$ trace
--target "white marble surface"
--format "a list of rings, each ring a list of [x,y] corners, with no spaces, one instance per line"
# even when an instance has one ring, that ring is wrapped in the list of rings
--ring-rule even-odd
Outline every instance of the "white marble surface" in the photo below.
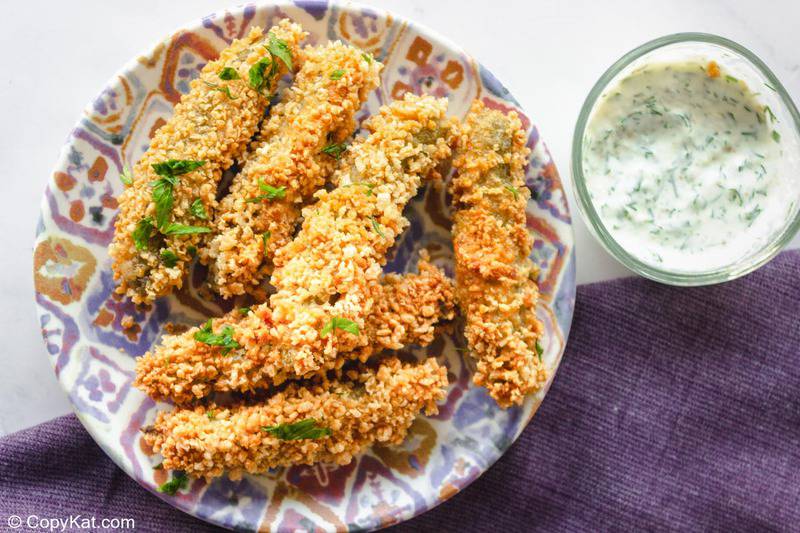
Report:
[[[61,146],[83,107],[122,64],[185,22],[229,5],[229,0],[129,1],[86,0],[66,2],[52,0],[43,2],[4,2],[3,12],[6,22],[0,41],[4,53],[0,58],[0,155],[6,174],[0,185],[6,208],[0,211],[0,273],[0,330],[3,334],[3,370],[0,374],[0,436],[70,412],[69,402],[56,381],[42,343],[33,305],[32,268],[32,243],[42,190]],[[796,99],[800,102],[800,60],[796,46],[797,22],[800,18],[800,2],[793,0],[770,1],[618,0],[560,1],[370,0],[374,6],[386,8],[429,27],[465,47],[503,81],[537,123],[563,177],[568,178],[571,135],[580,105],[593,83],[607,66],[628,50],[654,37],[680,31],[706,31],[726,36],[750,48],[770,65]],[[572,203],[577,243],[579,283],[624,276],[628,272],[607,255],[587,232]]]

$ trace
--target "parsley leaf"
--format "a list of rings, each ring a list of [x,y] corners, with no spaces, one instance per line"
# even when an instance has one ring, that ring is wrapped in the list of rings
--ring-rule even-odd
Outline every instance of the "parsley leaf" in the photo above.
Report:
[[[517,188],[514,187],[510,185],[505,185],[505,188],[510,191],[513,195],[515,200],[517,200],[519,196],[519,192],[518,192]]]
[[[173,190],[178,182],[178,176],[188,173],[204,165],[206,161],[180,160],[171,159],[166,161],[153,164],[152,168],[161,178],[150,183],[153,188],[152,197],[156,207],[156,224],[159,229],[163,229],[166,226],[174,204],[174,197]]]
[[[542,362],[542,356],[544,352],[544,350],[541,344],[539,339],[537,339],[535,344],[535,348],[539,361]]]
[[[153,223],[151,217],[145,217],[138,222],[132,236],[136,249],[141,251],[149,247],[149,241],[152,236],[154,229]]]
[[[240,347],[239,343],[232,337],[234,331],[232,327],[228,325],[223,327],[219,334],[213,333],[212,324],[212,319],[209,319],[194,335],[194,339],[202,343],[212,346],[217,346],[222,347],[222,354],[224,355],[228,353],[233,349]]]
[[[330,75],[330,79],[336,81],[336,80],[340,80],[344,75],[346,71],[342,69],[338,69],[333,71]]]
[[[385,235],[381,229],[380,225],[377,221],[374,216],[369,216],[369,218],[375,231],[383,238],[385,238]]]
[[[781,139],[781,135],[780,134],[777,130],[773,130],[772,133],[772,137],[774,141],[779,143]]]
[[[342,154],[347,148],[347,143],[332,143],[322,148],[320,152],[335,158],[337,160],[341,158]]]
[[[195,246],[191,245],[187,247],[187,252],[193,257],[195,257],[197,253],[197,250]]]
[[[231,92],[229,86],[222,86],[203,80],[208,87],[218,91],[224,94],[231,100],[235,100],[239,97],[234,97]]]
[[[206,161],[186,160],[179,160],[171,159],[164,162],[152,164],[153,169],[159,176],[171,178],[191,172],[204,165]],[[173,184],[174,186],[177,182],[176,180]]]
[[[133,183],[133,177],[129,168],[126,166],[124,166],[122,172],[120,175],[120,179],[124,185],[130,187]]]
[[[206,233],[212,232],[210,228],[199,226],[193,226],[176,223],[171,223],[161,230],[164,235],[184,235]]]
[[[181,490],[187,487],[189,483],[189,480],[185,473],[181,471],[175,471],[172,479],[158,487],[158,492],[173,496]]]
[[[291,51],[286,41],[275,37],[272,33],[270,33],[267,48],[270,53],[273,57],[273,62],[275,57],[279,58],[286,66],[289,70],[293,70],[292,55]]]
[[[206,413],[207,418],[210,420],[214,420],[215,418],[215,412],[213,409],[209,409]]]
[[[261,429],[281,440],[292,440],[317,439],[330,436],[332,433],[331,429],[325,427],[319,426],[314,418],[308,418],[295,423],[287,424],[286,423],[273,426],[262,426]]]
[[[218,73],[218,77],[222,80],[227,80],[225,81],[240,79],[239,73],[235,69],[231,67],[223,67]]]
[[[264,91],[264,89],[268,88],[272,74],[266,72],[267,68],[273,65],[273,61],[268,57],[264,57],[254,64],[251,67],[248,72],[249,82],[251,87],[260,93]],[[273,66],[270,71],[275,70]]]
[[[371,55],[366,53],[362,53],[361,56],[368,64],[370,64],[372,63],[372,59]]]
[[[267,231],[262,234],[262,238],[264,249],[264,254],[266,257],[267,253],[267,245],[268,241],[271,236],[271,231]]]
[[[243,307],[238,309],[239,313],[245,316],[249,314],[252,310],[250,307]]]
[[[156,212],[156,223],[158,228],[162,228],[167,225],[174,203],[174,198],[173,189],[177,178],[171,177],[169,178],[161,178],[151,182],[152,190],[152,198],[155,204]]]
[[[178,257],[175,253],[168,249],[161,250],[161,259],[166,267],[171,268],[175,266],[178,261]]]
[[[259,180],[259,189],[266,193],[247,200],[248,203],[259,202],[265,200],[285,199],[286,191],[286,186],[274,187],[265,183],[261,180]]]
[[[208,220],[208,215],[202,202],[199,198],[196,198],[190,206],[190,212],[196,217],[202,220]]]
[[[349,319],[338,317],[332,317],[330,321],[324,326],[320,333],[323,338],[327,336],[336,329],[339,329],[350,333],[354,335],[359,335],[359,328],[357,324]]]

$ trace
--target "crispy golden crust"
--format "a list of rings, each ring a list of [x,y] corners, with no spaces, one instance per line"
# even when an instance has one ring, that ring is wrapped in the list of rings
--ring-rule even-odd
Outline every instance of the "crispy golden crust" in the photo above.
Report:
[[[332,181],[339,186],[331,192],[321,191],[316,194],[317,202],[304,209],[304,225],[295,239],[277,252],[274,261],[276,268],[270,281],[278,289],[269,303],[257,307],[235,325],[232,336],[241,347],[234,352],[235,365],[231,372],[220,373],[217,368],[230,366],[219,348],[168,338],[154,356],[141,358],[137,380],[141,388],[153,396],[202,397],[213,389],[242,390],[320,373],[340,367],[349,359],[368,356],[371,352],[366,323],[372,313],[376,295],[380,294],[381,269],[387,251],[408,222],[402,215],[402,208],[416,193],[423,179],[440,176],[436,167],[451,155],[449,143],[454,123],[445,117],[447,100],[407,95],[404,99],[385,107],[364,125],[371,135],[354,143]],[[323,330],[333,318],[355,322],[358,334],[335,328],[324,337]],[[169,368],[174,358],[182,363],[177,372]]]
[[[165,336],[158,347],[137,360],[137,374],[135,385],[155,399],[168,398],[177,403],[186,403],[214,392],[247,391],[266,387],[277,381],[273,368],[264,366],[259,359],[233,351],[226,355],[207,345],[196,341],[194,335],[198,328],[193,328],[181,334]],[[385,275],[372,296],[375,303],[367,320],[365,331],[371,342],[349,357],[364,359],[374,352],[384,349],[397,349],[410,344],[426,345],[433,340],[436,325],[441,321],[452,319],[454,312],[454,296],[452,283],[441,270],[429,264],[424,258],[419,264],[419,274]],[[213,331],[218,332],[227,324],[237,331],[241,330],[244,317],[238,310],[213,321]],[[263,322],[272,320],[268,307],[253,311]]]
[[[338,186],[332,192],[318,191],[316,203],[304,209],[304,223],[297,237],[277,253],[274,260],[276,268],[270,281],[278,290],[271,298],[274,324],[270,327],[254,322],[252,330],[259,340],[269,339],[268,343],[255,346],[264,364],[278,374],[301,377],[340,366],[343,362],[339,352],[351,352],[370,343],[364,327],[374,304],[373,296],[387,251],[409,222],[402,215],[403,207],[416,193],[423,179],[439,177],[438,166],[450,156],[452,121],[445,117],[447,100],[429,97],[408,96],[384,107],[364,125],[370,136],[353,143],[332,181]],[[337,329],[324,338],[320,333],[334,317],[350,320],[358,326],[360,333],[356,335]],[[253,341],[247,339],[247,347],[253,347]]]
[[[271,117],[260,133],[261,141],[249,156],[243,170],[233,181],[230,192],[220,203],[215,222],[217,232],[201,259],[210,265],[211,286],[224,297],[239,295],[256,288],[271,269],[271,259],[277,250],[290,241],[300,216],[300,208],[327,181],[335,166],[336,158],[320,151],[328,145],[346,140],[355,130],[355,114],[379,83],[380,63],[364,57],[360,50],[337,41],[322,46],[303,49],[303,64],[282,102],[272,110]],[[277,188],[284,188],[285,197],[252,202],[265,192],[259,188],[259,182]],[[269,231],[269,239],[262,238]]]
[[[208,224],[193,215],[188,207],[199,198],[208,213],[212,213],[216,207],[216,187],[223,171],[239,156],[254,133],[268,103],[268,98],[248,86],[248,69],[266,55],[267,36],[256,27],[244,38],[233,42],[215,61],[211,61],[203,68],[198,79],[191,82],[189,93],[182,97],[171,118],[155,134],[148,150],[133,169],[133,185],[125,190],[119,199],[120,209],[116,222],[114,239],[109,251],[114,261],[113,267],[118,293],[128,295],[137,303],[147,303],[181,285],[187,266],[191,259],[189,247],[198,247],[203,235],[157,235],[146,250],[137,250],[133,237],[137,224],[145,217],[154,217],[155,205],[152,200],[152,182],[158,178],[151,165],[171,159],[205,161],[202,167],[181,176],[174,190],[174,204],[170,221],[193,226]],[[269,31],[286,42],[296,57],[299,43],[306,35],[300,26],[285,19]],[[160,261],[162,250],[169,250],[178,256],[177,264],[169,268]],[[224,67],[234,68],[241,78],[223,82],[217,73]],[[281,68],[273,83],[287,70],[279,61]],[[231,98],[225,93],[218,88],[228,88]]]
[[[465,334],[472,355],[477,361],[476,384],[485,387],[502,408],[521,403],[526,395],[540,389],[546,382],[548,373],[537,352],[537,339],[543,334],[543,325],[536,319],[535,310],[538,299],[538,288],[533,278],[535,270],[528,257],[533,245],[526,227],[525,207],[530,194],[524,182],[524,166],[527,158],[526,135],[516,114],[488,110],[477,100],[473,105],[460,134],[454,163],[457,173],[452,183],[453,200],[455,208],[453,234],[456,263],[456,299],[466,320]]]
[[[263,402],[255,405],[215,406],[188,408],[159,413],[154,426],[145,430],[145,439],[156,453],[163,454],[163,468],[181,470],[192,476],[216,477],[226,472],[231,479],[238,479],[244,472],[259,473],[275,467],[322,462],[348,465],[356,454],[375,442],[398,444],[404,439],[415,417],[422,409],[427,414],[437,414],[436,402],[444,399],[448,382],[446,370],[431,358],[420,364],[403,364],[394,357],[381,362],[377,369],[360,366],[335,379],[320,378],[301,383],[292,383]],[[281,440],[261,428],[298,422],[310,418],[315,419],[317,425],[331,430],[331,435],[317,439]]]

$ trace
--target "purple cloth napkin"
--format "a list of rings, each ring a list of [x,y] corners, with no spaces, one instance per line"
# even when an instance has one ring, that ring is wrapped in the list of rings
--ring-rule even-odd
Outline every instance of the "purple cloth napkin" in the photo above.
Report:
[[[800,524],[800,251],[784,252],[770,264],[743,279],[713,287],[680,289],[632,278],[579,287],[574,324],[565,357],[552,388],[534,420],[503,458],[476,482],[444,504],[392,531],[547,531],[692,529],[697,530],[793,530]],[[5,527],[8,515],[64,516],[71,514],[135,518],[138,531],[209,531],[215,528],[169,507],[141,488],[108,460],[73,416],[67,416],[0,440],[0,529]]]

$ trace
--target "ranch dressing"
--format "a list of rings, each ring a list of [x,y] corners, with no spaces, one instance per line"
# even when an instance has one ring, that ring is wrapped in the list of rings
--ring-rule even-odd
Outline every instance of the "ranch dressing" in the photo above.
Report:
[[[774,129],[775,116],[742,81],[720,72],[716,63],[652,64],[637,69],[600,97],[587,126],[583,147],[583,169],[587,190],[604,226],[621,246],[645,263],[668,271],[703,272],[729,266],[760,248],[773,233],[782,227],[793,208],[791,190],[776,170],[782,154],[780,134]]]

